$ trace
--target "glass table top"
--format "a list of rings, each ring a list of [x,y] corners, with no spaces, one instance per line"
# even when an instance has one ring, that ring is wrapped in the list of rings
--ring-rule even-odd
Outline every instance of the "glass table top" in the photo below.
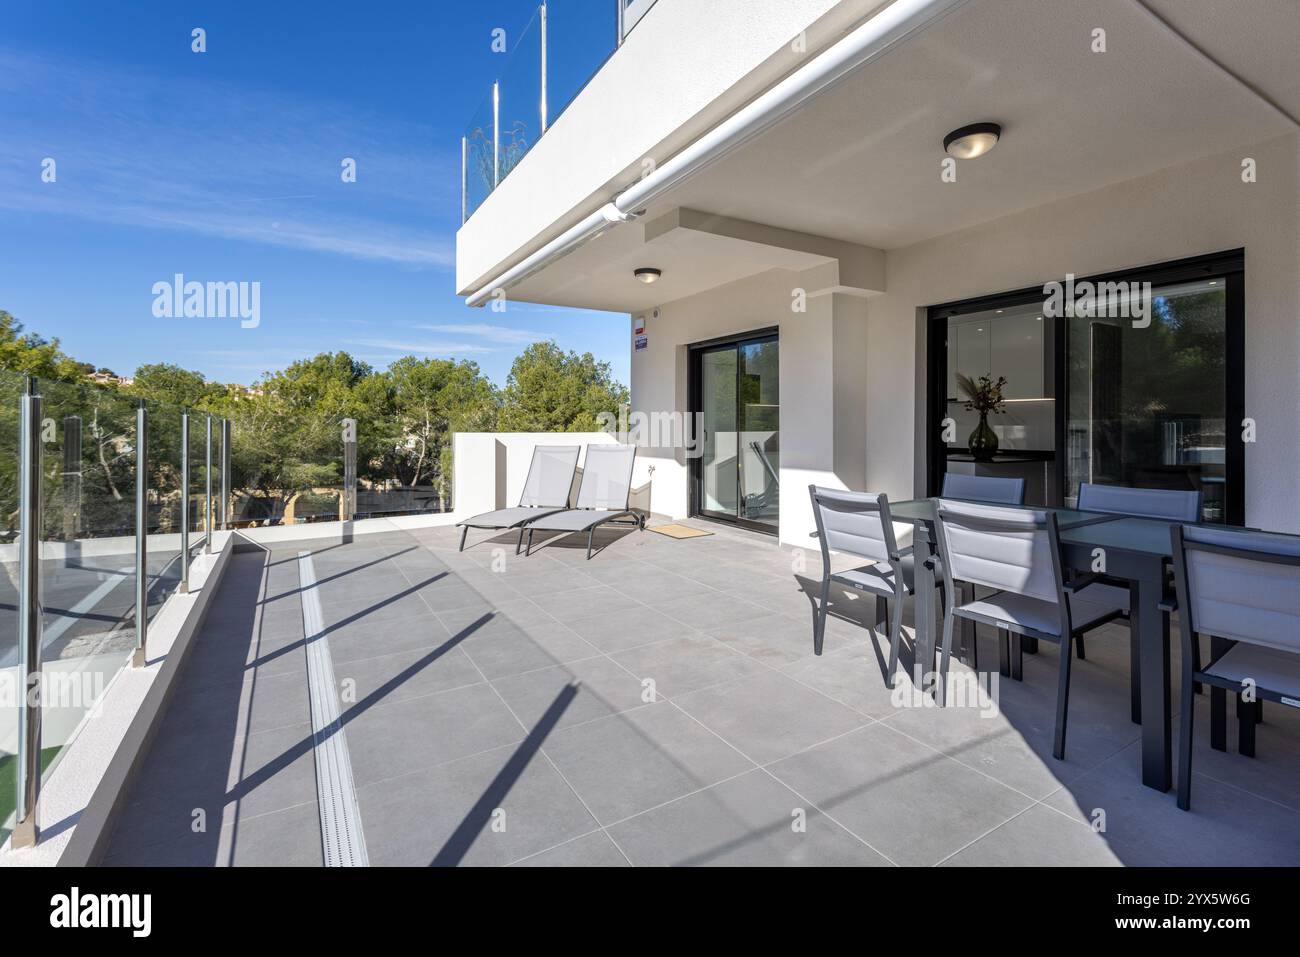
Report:
[[[1054,512],[1057,516],[1061,542],[1066,545],[1081,545],[1107,548],[1168,557],[1172,555],[1170,527],[1174,522],[1159,519],[1135,517],[1065,508],[1035,507],[1031,510]],[[897,521],[934,522],[934,512],[932,499],[913,499],[890,503],[891,516]],[[996,504],[992,503],[972,502],[971,504]],[[1031,509],[1019,506],[1002,506],[1007,507]]]
[[[1078,509],[1043,507],[1000,506],[1027,510],[1055,512],[1060,529],[1071,528],[1099,523],[1109,523],[1124,517],[1112,514],[1077,510]],[[932,500],[928,498],[889,502],[890,516],[896,520],[913,521],[933,521],[934,513]],[[995,503],[969,501],[969,504],[991,505]],[[952,499],[951,501],[967,502],[969,500]]]

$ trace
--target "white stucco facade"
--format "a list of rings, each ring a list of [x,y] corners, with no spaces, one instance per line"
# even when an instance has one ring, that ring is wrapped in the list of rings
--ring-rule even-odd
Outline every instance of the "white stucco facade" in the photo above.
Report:
[[[1126,3],[1098,0],[988,3],[970,0],[960,10],[725,159],[630,222],[548,265],[513,293],[531,301],[627,311],[633,411],[690,414],[688,346],[723,337],[774,329],[780,341],[780,541],[807,547],[812,526],[808,484],[886,492],[894,499],[927,493],[926,307],[1039,286],[1066,277],[1095,275],[1244,249],[1245,413],[1255,426],[1245,450],[1245,522],[1300,533],[1300,499],[1293,492],[1300,461],[1300,90],[1278,66],[1300,41],[1300,13],[1269,5],[1229,23],[1202,1],[1153,3],[1188,36]],[[503,187],[465,228],[462,286],[490,267],[475,235],[512,211],[520,214],[496,249],[516,244],[511,262],[553,237],[566,216],[548,218]],[[742,72],[729,51],[717,60],[727,82],[710,86],[710,108],[673,120],[660,104],[647,110],[646,128],[625,138],[640,156],[651,138],[660,152],[699,130],[698,122],[754,90],[764,70]],[[939,181],[942,132],[983,115],[1015,119],[992,158],[963,161],[957,183]],[[691,514],[690,450],[651,444],[640,458],[652,466],[654,511],[677,518]],[[870,15],[876,5],[814,4],[769,21],[749,56],[804,17],[822,26],[821,43],[833,43],[832,21],[846,29]],[[636,32],[667,48],[699,41],[694,32],[665,36],[692,17],[716,16],[736,27],[744,17],[729,4],[687,14],[671,0],[661,0]],[[1111,24],[1120,55],[1106,62],[1055,29],[1070,16]],[[1059,63],[1123,80],[1094,96],[1060,85]],[[598,201],[628,172],[610,167],[573,173]],[[661,283],[645,288],[631,280],[633,266],[665,267]],[[928,89],[916,70],[932,61],[954,70]],[[1090,131],[1088,150],[1073,148],[1063,118]],[[633,350],[633,323],[644,318],[646,348]],[[596,208],[574,200],[568,220]],[[1031,58],[1022,55],[1026,37],[1040,41]],[[649,84],[660,93],[675,88],[675,79]],[[803,312],[792,308],[798,290],[807,294]],[[589,159],[568,142],[575,164]]]

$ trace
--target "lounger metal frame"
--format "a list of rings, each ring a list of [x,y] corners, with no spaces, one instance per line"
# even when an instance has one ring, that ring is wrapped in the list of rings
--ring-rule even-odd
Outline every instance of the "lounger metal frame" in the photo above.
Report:
[[[567,499],[565,504],[557,507],[537,506],[537,513],[507,525],[495,524],[477,524],[473,521],[476,516],[456,524],[462,528],[462,535],[459,545],[458,551],[464,550],[469,528],[488,529],[498,531],[519,528],[520,532],[516,545],[516,556],[521,552],[524,528],[528,523],[568,509]],[[541,448],[575,448],[566,446],[534,446],[533,459],[530,463],[530,473],[536,461],[537,450]],[[573,469],[570,474],[569,484],[571,492],[573,475],[577,469],[577,456],[575,455]],[[524,488],[528,488],[526,479]],[[520,505],[516,507],[532,507]],[[482,514],[494,514],[490,512]]]
[[[561,537],[586,531],[588,532],[586,559],[590,560],[592,556],[595,530],[605,524],[627,525],[645,531],[645,517],[633,509],[627,509],[619,512],[613,512],[584,528],[570,531],[554,530],[561,532]],[[526,525],[528,535],[524,553],[525,557],[530,555],[534,531],[548,531],[548,529],[539,529]],[[560,509],[559,512],[587,511],[594,513],[602,513],[600,509]],[[535,519],[530,519],[529,523],[541,520],[547,516],[539,516]],[[631,522],[621,520],[631,516]],[[525,529],[521,529],[521,539]]]

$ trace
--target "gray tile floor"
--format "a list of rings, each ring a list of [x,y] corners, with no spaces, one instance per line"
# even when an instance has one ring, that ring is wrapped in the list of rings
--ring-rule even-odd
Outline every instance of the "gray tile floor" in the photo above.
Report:
[[[475,536],[462,554],[453,528],[356,537],[352,542],[291,542],[266,553],[237,555],[112,842],[107,864],[322,864],[296,554],[312,549],[370,860],[373,865],[963,865],[1300,864],[1300,714],[1274,706],[1259,729],[1257,759],[1210,751],[1205,719],[1199,721],[1192,813],[1138,781],[1138,728],[1128,721],[1127,629],[1110,625],[1088,640],[1088,660],[1074,667],[1067,759],[1050,755],[1056,667],[1053,647],[1026,658],[1024,682],[999,681],[994,709],[932,707],[920,696],[891,697],[881,674],[887,650],[859,622],[872,617],[870,603],[834,592],[824,656],[811,655],[811,607],[800,580],[818,576],[821,559],[735,532],[679,542],[653,533],[610,533],[592,562],[579,545],[556,541],[525,559],[513,553],[513,536]],[[981,663],[996,668],[995,643],[981,635]]]

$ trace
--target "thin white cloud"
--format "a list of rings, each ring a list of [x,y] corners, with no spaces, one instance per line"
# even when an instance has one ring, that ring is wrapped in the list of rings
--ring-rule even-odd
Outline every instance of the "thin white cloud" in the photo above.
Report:
[[[419,354],[437,356],[451,356],[465,354],[481,354],[496,351],[487,346],[457,342],[416,342],[403,340],[366,338],[345,340],[348,344],[380,350],[395,354]]]
[[[15,111],[0,143],[0,209],[187,233],[415,267],[446,269],[455,264],[451,237],[427,225],[445,217],[459,200],[450,149],[428,149],[428,126],[311,100],[211,79],[198,80],[0,50],[0,92],[29,107]],[[58,184],[43,183],[33,172],[33,156],[57,159]],[[357,159],[357,183],[340,182],[340,155]]]
[[[483,323],[475,324],[433,324],[417,325],[413,327],[421,330],[475,337],[496,343],[516,345],[525,345],[535,342],[550,339],[551,335],[534,330],[520,329]]]

